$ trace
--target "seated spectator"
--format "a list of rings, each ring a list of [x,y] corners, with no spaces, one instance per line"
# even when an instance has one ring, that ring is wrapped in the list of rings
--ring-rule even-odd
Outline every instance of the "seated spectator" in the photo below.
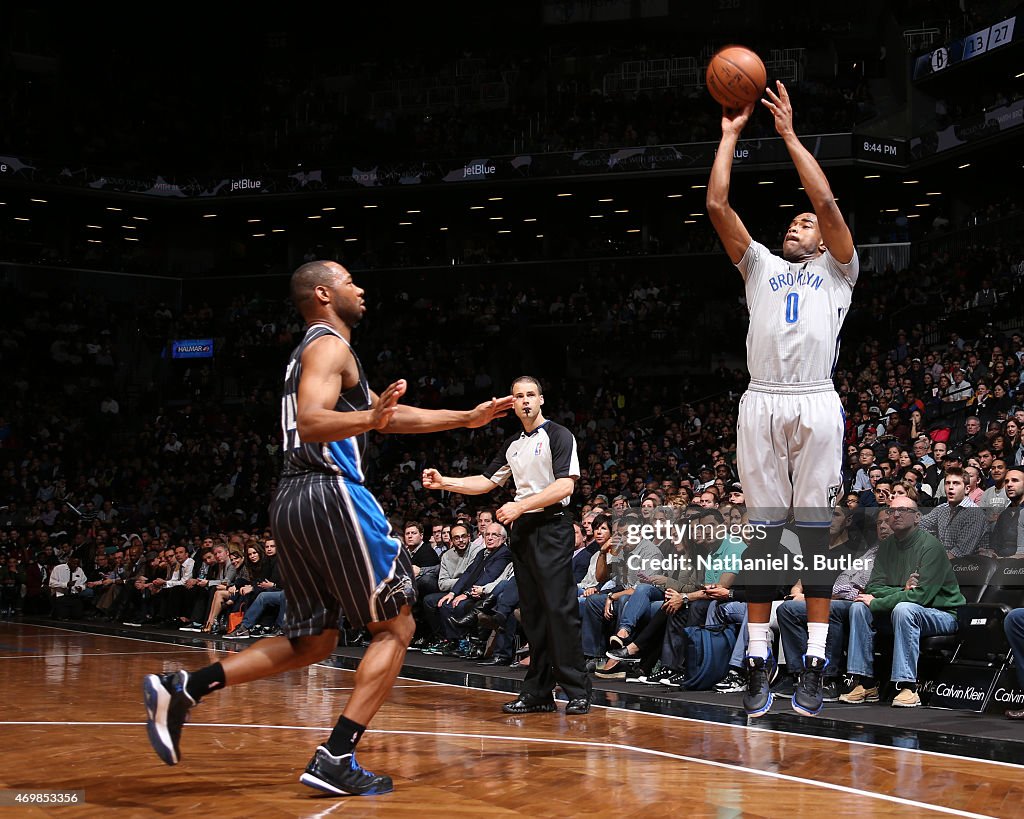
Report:
[[[273,590],[261,591],[252,603],[246,610],[242,622],[235,628],[224,636],[235,639],[247,639],[254,636],[264,636],[255,632],[261,619],[268,607],[276,608],[277,612],[273,627],[267,631],[265,636],[283,636],[283,626],[286,609],[284,590]]]
[[[451,547],[441,556],[437,584],[438,590],[424,594],[421,605],[414,608],[414,612],[419,613],[419,629],[421,633],[418,645],[424,648],[430,646],[432,654],[435,647],[440,651],[440,646],[436,644],[443,639],[442,618],[441,607],[455,597],[449,596],[458,581],[483,549],[483,546],[474,547],[471,543],[470,533],[467,524],[457,523],[451,527]],[[425,576],[422,571],[414,582],[419,590],[420,579]]]
[[[1004,508],[1009,504],[1004,487],[1004,482],[1007,470],[1007,462],[1002,458],[993,458],[990,475],[992,483],[984,492],[978,505],[985,511],[987,524],[991,527],[995,522]]]
[[[847,671],[854,676],[855,688],[839,699],[850,704],[878,701],[879,690],[874,678],[874,628],[890,624],[893,637],[893,656],[891,679],[896,685],[897,693],[892,705],[896,707],[915,707],[921,705],[917,687],[917,668],[921,637],[955,633],[958,627],[956,611],[965,601],[942,543],[919,527],[920,514],[915,504],[907,498],[896,498],[890,506],[890,526],[894,535],[881,542],[867,587],[857,597],[849,613],[850,632]]]
[[[604,514],[598,514],[592,519],[593,542],[595,549],[589,561],[587,571],[578,584],[579,595],[578,600],[582,604],[583,599],[597,593],[607,584],[614,586],[608,561],[609,552],[616,546],[612,539],[612,519],[610,515]]]
[[[474,613],[477,627],[484,631],[496,631],[491,657],[477,661],[481,665],[507,665],[512,666],[517,664],[515,653],[516,637],[519,632],[519,622],[514,615],[520,604],[517,580],[514,575],[504,580],[500,580],[491,593],[481,603]]]
[[[987,549],[982,549],[980,553],[988,556],[1024,559],[1024,522],[1021,516],[1022,502],[1024,498],[1024,467],[1017,466],[1007,469],[1003,484],[1006,495],[1007,505],[1000,514],[993,526]]]
[[[920,527],[934,536],[945,546],[949,559],[966,556],[986,548],[988,538],[985,512],[967,497],[964,469],[949,466],[946,470],[945,480],[946,502],[936,507],[920,520]]]
[[[456,656],[458,640],[462,637],[465,626],[459,625],[457,621],[476,609],[487,595],[491,593],[511,565],[511,552],[506,542],[507,532],[504,526],[498,523],[490,523],[484,533],[484,548],[478,552],[474,559],[455,583],[451,590],[439,600],[437,605],[426,609],[440,620],[446,643],[442,649],[443,654]]]
[[[225,631],[220,617],[225,601],[238,591],[237,583],[245,563],[245,558],[241,552],[233,550],[228,551],[227,546],[221,545],[214,548],[214,553],[224,570],[222,576],[207,581],[206,588],[209,602],[207,611],[206,620],[202,628],[203,633],[220,633]],[[226,556],[226,560],[221,563],[221,556]]]
[[[738,573],[731,566],[738,561],[746,547],[742,541],[732,538],[724,527],[724,521],[718,509],[694,508],[687,511],[685,521],[687,537],[678,545],[680,570],[673,584],[670,576],[660,575],[653,579],[665,582],[665,603],[651,618],[647,625],[627,645],[605,652],[608,658],[618,662],[640,662],[642,670],[652,667],[652,649],[659,650],[663,673],[656,676],[656,681],[669,687],[679,687],[686,675],[685,658],[687,641],[685,627],[705,624],[711,604],[716,601],[724,603],[735,599],[733,588]],[[697,555],[706,555],[707,567],[703,573],[703,583],[698,583]],[[607,664],[598,673],[607,679],[611,670]],[[677,591],[670,587],[679,584],[681,590]],[[693,571],[682,571],[683,567],[692,567]],[[721,533],[727,536],[719,540]]]
[[[54,567],[49,579],[49,587],[54,599],[53,609],[54,615],[57,619],[80,619],[83,612],[83,601],[81,596],[86,587],[87,578],[77,557],[71,556],[65,561]]]
[[[26,572],[15,556],[9,556],[0,570],[0,616],[13,617],[21,603],[22,594],[27,582]]]
[[[641,580],[664,588],[664,603],[623,648],[611,648],[606,653],[608,661],[595,673],[602,679],[623,679],[650,684],[666,684],[670,687],[677,687],[685,677],[685,655],[676,651],[676,643],[666,640],[668,624],[674,622],[673,634],[678,634],[691,620],[689,608],[692,603],[708,599],[697,563],[698,550],[688,536],[674,539],[674,550],[670,556],[672,568],[657,574],[642,573]],[[694,513],[691,522],[697,522],[700,518]],[[659,662],[662,668],[655,672],[655,667]]]
[[[184,583],[185,589],[183,607],[184,614],[188,619],[184,626],[178,628],[183,631],[187,630],[197,632],[201,630],[207,609],[208,601],[207,587],[210,581],[220,569],[213,547],[213,538],[204,539],[197,566],[193,566],[193,577]]]
[[[418,576],[422,571],[430,567],[436,567],[440,565],[441,559],[424,539],[424,528],[418,521],[411,521],[406,523],[403,532],[403,541],[412,561],[414,577]]]
[[[584,655],[590,661],[603,656],[607,646],[604,636],[606,626],[610,628],[620,619],[627,600],[641,583],[638,576],[642,565],[650,566],[652,561],[661,561],[662,552],[649,540],[633,537],[632,533],[639,531],[640,517],[627,514],[616,522],[617,532],[597,554],[596,574],[599,581],[608,573],[614,573],[616,578],[615,587],[606,592],[600,592],[586,596],[580,601]],[[613,646],[617,648],[622,646],[621,639]],[[664,594],[657,589],[658,598]]]

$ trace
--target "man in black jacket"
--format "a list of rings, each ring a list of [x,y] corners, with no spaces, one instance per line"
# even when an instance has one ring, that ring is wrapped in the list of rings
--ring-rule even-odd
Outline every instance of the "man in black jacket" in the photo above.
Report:
[[[1007,469],[1003,485],[1008,505],[1000,514],[994,525],[989,538],[989,549],[979,553],[999,557],[1024,557],[1024,521],[1020,516],[1022,501],[1024,497],[1024,466],[1015,466]]]

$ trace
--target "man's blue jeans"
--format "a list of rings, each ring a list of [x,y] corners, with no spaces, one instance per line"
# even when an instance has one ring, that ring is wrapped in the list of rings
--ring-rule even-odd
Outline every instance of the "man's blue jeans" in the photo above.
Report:
[[[636,633],[638,626],[642,627],[660,608],[665,596],[664,590],[649,584],[638,584],[632,594],[626,597],[618,621],[618,628],[628,631],[631,636]]]
[[[281,628],[284,620],[285,608],[284,592],[280,590],[261,592],[255,599],[246,612],[241,625],[249,631],[259,620],[266,606],[278,606],[278,613],[275,622],[275,628]]]
[[[802,657],[806,654],[808,638],[807,627],[808,620],[806,602],[802,600],[790,600],[782,603],[776,612],[788,670],[797,674],[802,668]],[[824,674],[829,677],[839,677],[844,666],[843,658],[847,640],[847,626],[850,608],[854,605],[852,601],[844,600],[831,600],[829,610],[829,626],[826,647],[826,658],[830,664]]]
[[[958,625],[956,615],[933,608],[926,608],[914,603],[901,602],[892,610],[891,621],[894,640],[891,682],[916,682],[921,637],[956,633]],[[870,608],[864,603],[856,603],[850,608],[849,617],[850,638],[848,647],[847,672],[870,678],[874,676],[873,661],[874,620]]]

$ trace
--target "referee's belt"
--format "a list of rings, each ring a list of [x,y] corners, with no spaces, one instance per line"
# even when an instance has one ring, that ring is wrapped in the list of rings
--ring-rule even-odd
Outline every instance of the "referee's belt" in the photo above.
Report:
[[[564,512],[566,507],[561,504],[553,504],[536,511],[524,513],[523,518],[534,519],[545,519],[558,516]]]

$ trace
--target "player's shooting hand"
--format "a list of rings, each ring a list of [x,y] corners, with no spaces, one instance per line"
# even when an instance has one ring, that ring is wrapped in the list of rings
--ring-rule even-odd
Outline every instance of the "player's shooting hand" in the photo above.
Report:
[[[443,488],[443,484],[444,476],[436,469],[432,468],[428,468],[423,470],[421,481],[424,489],[431,490],[435,489],[439,490]]]
[[[484,426],[497,418],[504,417],[513,406],[514,400],[512,394],[501,398],[495,398],[481,403],[471,410],[466,424],[466,428],[476,428]]]
[[[407,383],[403,378],[389,385],[378,397],[378,401],[371,407],[371,428],[378,430],[386,429],[391,422],[396,411],[398,402],[405,393],[407,388]]]
[[[722,128],[723,134],[734,134],[738,136],[745,126],[754,108],[753,102],[741,108],[723,108],[722,123]]]
[[[787,91],[782,81],[776,81],[777,93],[768,88],[765,93],[768,99],[761,99],[762,103],[771,111],[774,117],[776,130],[782,138],[794,134],[793,123],[793,108]]]

